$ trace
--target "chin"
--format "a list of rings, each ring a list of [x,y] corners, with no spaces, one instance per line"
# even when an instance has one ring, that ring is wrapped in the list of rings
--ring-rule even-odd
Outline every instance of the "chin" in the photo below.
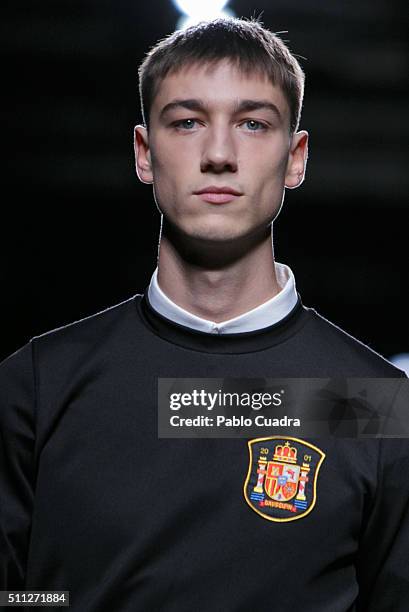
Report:
[[[245,235],[245,232],[241,232],[239,228],[228,226],[228,224],[222,224],[218,223],[217,225],[211,224],[207,227],[202,225],[199,227],[192,228],[187,228],[186,233],[190,238],[206,242],[222,242],[233,241],[239,239]]]
[[[220,245],[223,243],[235,242],[237,243],[247,238],[253,233],[254,229],[248,224],[243,223],[239,224],[237,219],[223,219],[222,216],[210,218],[201,216],[201,218],[171,220],[167,216],[164,226],[165,233],[169,236],[173,234],[176,240],[182,240],[182,242],[193,242],[207,244]]]

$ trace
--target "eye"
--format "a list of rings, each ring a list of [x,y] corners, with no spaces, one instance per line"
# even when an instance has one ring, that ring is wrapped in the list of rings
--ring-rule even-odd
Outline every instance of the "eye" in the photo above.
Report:
[[[266,125],[258,121],[254,120],[250,119],[252,120],[247,120],[243,123],[250,129],[248,130],[254,132],[258,131],[261,131],[267,129]]]
[[[195,123],[197,123],[195,119],[190,118],[176,121],[172,124],[174,127],[183,129],[187,130],[191,130]]]

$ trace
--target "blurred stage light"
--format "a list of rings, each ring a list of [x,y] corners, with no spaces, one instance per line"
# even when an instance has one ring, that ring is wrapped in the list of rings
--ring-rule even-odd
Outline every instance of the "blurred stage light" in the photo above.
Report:
[[[234,12],[226,7],[228,0],[172,0],[176,6],[183,14],[177,24],[177,29],[182,29],[199,22],[213,19],[219,17],[223,17],[234,16]]]
[[[399,353],[389,358],[389,362],[390,361],[396,366],[400,369],[404,371],[407,375],[409,378],[409,353]]]

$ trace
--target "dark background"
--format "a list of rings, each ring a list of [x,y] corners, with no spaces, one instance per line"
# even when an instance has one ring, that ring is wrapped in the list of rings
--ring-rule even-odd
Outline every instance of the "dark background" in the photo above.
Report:
[[[132,129],[141,120],[138,103],[137,67],[147,49],[174,29],[179,13],[169,0],[152,0],[147,3],[126,0],[44,0],[34,3],[22,0],[3,12],[4,66],[2,76],[4,170],[1,222],[1,359],[38,334],[101,310],[145,289],[155,265],[159,220],[149,186],[139,184],[134,171]],[[284,208],[275,226],[275,258],[292,266],[304,302],[387,357],[409,348],[407,277],[408,246],[407,89],[408,54],[405,45],[404,2],[377,0],[300,2],[293,0],[234,1],[229,3],[237,16],[249,17],[262,11],[264,24],[274,31],[289,30],[283,36],[294,52],[308,59],[300,60],[307,75],[302,127],[310,132],[310,154],[306,180],[301,189],[287,192]]]

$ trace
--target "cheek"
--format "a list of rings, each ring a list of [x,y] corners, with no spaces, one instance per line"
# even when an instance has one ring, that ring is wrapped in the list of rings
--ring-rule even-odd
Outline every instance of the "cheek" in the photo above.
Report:
[[[285,175],[288,161],[288,146],[285,137],[278,133],[266,147],[264,143],[256,147],[252,146],[247,150],[245,155],[242,159],[242,169],[246,175],[250,170],[250,176],[257,177],[261,184],[272,184],[282,181]]]
[[[189,158],[184,151],[175,151],[174,147],[166,146],[158,144],[151,148],[151,156],[154,179],[157,183],[176,184],[183,179],[184,173],[189,166],[187,163]]]
[[[162,174],[167,170],[172,163],[172,158],[171,153],[167,151],[165,147],[161,147],[156,145],[151,147],[151,159],[153,172],[157,175]]]
[[[280,158],[270,159],[268,163],[264,160],[258,166],[256,170],[255,176],[258,175],[259,183],[259,190],[268,197],[268,195],[273,195],[281,191],[284,187],[285,178],[287,161],[286,156]]]
[[[160,155],[156,155],[155,149],[151,149],[151,156],[153,176],[153,189],[155,200],[161,211],[171,215],[172,217],[172,210],[178,208],[178,194],[180,190],[181,180],[181,169],[182,165],[180,157],[162,147],[160,149]]]
[[[284,194],[286,169],[287,165],[287,153],[285,152],[278,156],[276,150],[272,154],[263,156],[263,159],[259,158],[258,164],[255,168],[253,181],[257,183],[254,194],[257,205],[253,208],[255,217],[261,214],[273,219],[281,206]]]
[[[276,177],[281,177],[285,174],[288,161],[288,156],[289,152],[285,142],[283,138],[280,138],[273,150],[271,152],[269,159],[271,160],[270,167]]]

